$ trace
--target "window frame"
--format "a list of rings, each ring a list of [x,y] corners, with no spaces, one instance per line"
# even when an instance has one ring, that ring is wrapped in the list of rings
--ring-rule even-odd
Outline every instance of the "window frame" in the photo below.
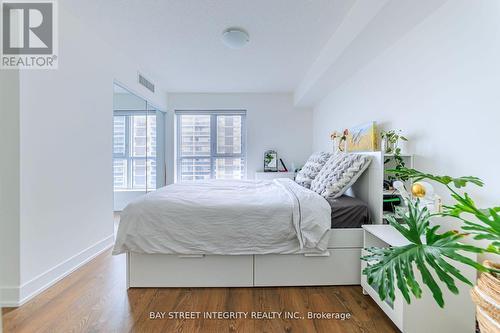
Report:
[[[176,170],[176,182],[182,182],[181,163],[183,159],[210,159],[210,179],[215,179],[216,165],[215,165],[217,158],[241,158],[243,161],[242,179],[247,179],[247,160],[246,137],[246,110],[230,109],[232,110],[175,110],[176,124],[176,142],[175,146]],[[181,115],[210,115],[210,155],[198,155],[182,156],[180,147],[181,141]],[[218,134],[217,117],[220,116],[241,116],[241,153],[236,154],[234,153],[229,154],[225,153],[217,153],[217,140]]]
[[[113,161],[116,159],[123,159],[127,161],[127,172],[126,177],[127,183],[127,187],[114,188],[115,191],[149,191],[147,172],[147,161],[151,159],[157,162],[157,156],[148,156],[147,151],[147,143],[146,146],[146,156],[133,156],[132,151],[132,144],[133,136],[131,130],[133,118],[135,116],[153,116],[157,117],[157,110],[130,110],[126,111],[122,110],[115,110],[113,113],[113,117],[117,116],[121,116],[125,117],[125,132],[124,130],[125,141],[124,154],[119,154],[114,152],[114,141],[113,144]],[[146,176],[145,187],[135,187],[133,181],[133,163],[137,160],[146,160],[145,168]],[[147,123],[146,125],[146,141],[147,139]]]

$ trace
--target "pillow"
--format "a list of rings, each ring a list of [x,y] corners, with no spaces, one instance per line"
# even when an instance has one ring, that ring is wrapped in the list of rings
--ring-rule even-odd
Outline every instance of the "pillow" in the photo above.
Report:
[[[311,183],[313,179],[314,179],[331,156],[331,154],[327,152],[316,152],[311,155],[301,170],[297,174],[295,180],[298,184],[306,188],[310,188]]]
[[[363,173],[369,165],[372,157],[358,154],[344,154],[346,153],[333,156],[329,159],[313,181],[312,180],[310,189],[321,195],[326,199],[339,197],[347,191]]]

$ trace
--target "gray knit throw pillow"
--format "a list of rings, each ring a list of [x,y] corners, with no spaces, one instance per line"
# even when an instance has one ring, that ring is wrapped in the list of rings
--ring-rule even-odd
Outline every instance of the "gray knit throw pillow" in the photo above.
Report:
[[[333,156],[329,159],[313,181],[312,180],[310,189],[321,195],[325,198],[338,198],[348,190],[367,168],[371,161],[371,157],[369,156],[357,154],[344,154],[346,153]]]
[[[327,152],[316,152],[311,155],[301,170],[297,174],[295,180],[298,184],[306,188],[310,188],[311,182],[315,178],[329,158],[330,158],[331,154]]]

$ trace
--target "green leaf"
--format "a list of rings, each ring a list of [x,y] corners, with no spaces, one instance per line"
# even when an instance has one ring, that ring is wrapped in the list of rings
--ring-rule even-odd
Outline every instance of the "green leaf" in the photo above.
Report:
[[[426,173],[421,172],[417,170],[408,168],[404,168],[401,170],[387,170],[388,173],[397,173],[405,175],[408,179],[412,179],[415,181],[426,179],[432,180],[440,183],[444,185],[448,185],[452,183],[456,188],[460,188],[464,187],[469,183],[482,187],[484,184],[482,180],[476,177],[468,176],[461,177],[455,178],[448,176],[438,176]]]
[[[421,288],[414,274],[414,268],[419,271],[423,282],[431,292],[436,302],[440,307],[444,306],[443,294],[440,286],[433,276],[432,271],[452,293],[457,294],[459,291],[455,282],[455,278],[469,285],[473,284],[455,267],[449,262],[459,262],[481,271],[488,271],[485,267],[463,255],[459,252],[469,252],[480,253],[484,250],[471,245],[464,244],[459,241],[467,235],[452,231],[438,233],[439,226],[429,227],[430,214],[426,208],[419,208],[420,202],[418,201],[408,203],[408,214],[402,217],[404,224],[400,224],[393,218],[388,218],[389,223],[408,240],[408,245],[396,247],[365,249],[369,254],[361,259],[367,261],[368,265],[363,271],[371,285],[378,286],[377,290],[380,298],[384,300],[388,298],[394,301],[396,286],[407,303],[411,302],[412,295],[416,298],[420,298],[422,294]]]
[[[400,262],[396,262],[394,267],[397,279],[397,285],[403,296],[408,304],[412,303],[411,302],[408,287],[406,280],[403,276],[402,271],[402,265]]]
[[[421,274],[423,282],[428,286],[432,293],[434,298],[440,307],[444,307],[444,300],[442,296],[442,292],[439,286],[434,279],[431,274],[423,260],[423,253],[419,251],[416,255],[415,261],[418,268]]]

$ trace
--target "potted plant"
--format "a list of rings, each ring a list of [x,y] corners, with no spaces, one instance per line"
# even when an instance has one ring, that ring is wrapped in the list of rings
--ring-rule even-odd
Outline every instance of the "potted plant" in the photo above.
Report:
[[[402,135],[402,131],[395,129],[396,130],[382,131],[381,134],[382,144],[384,153],[392,156],[395,162],[395,170],[399,170],[406,167],[404,160],[401,155],[401,149],[399,146],[399,141],[409,141],[406,137]],[[389,176],[389,180],[392,181],[399,179],[405,182],[408,178],[398,172],[394,172],[394,176]],[[385,158],[384,165],[391,161],[391,157]]]
[[[383,151],[387,154],[395,154],[397,149],[398,151],[399,149],[398,153],[400,153],[399,142],[402,141],[409,141],[406,137],[402,135],[402,131],[398,129],[392,129],[394,130],[385,131],[381,131],[381,135],[383,146]]]
[[[369,283],[378,286],[378,293],[381,299],[388,297],[394,302],[396,286],[400,291],[406,302],[410,303],[412,297],[421,298],[422,290],[413,273],[413,266],[419,271],[423,282],[431,292],[434,299],[441,308],[445,305],[442,292],[434,277],[437,276],[451,292],[457,294],[458,290],[455,283],[455,278],[472,286],[472,282],[463,276],[449,261],[455,261],[468,265],[483,273],[477,285],[472,292],[472,297],[478,308],[478,320],[482,332],[498,332],[494,322],[498,325],[499,315],[497,310],[498,304],[491,304],[500,294],[500,274],[499,265],[492,263],[480,264],[461,254],[461,251],[475,253],[488,252],[500,255],[500,207],[480,209],[467,193],[461,193],[461,189],[470,183],[482,187],[484,183],[477,177],[463,177],[437,176],[412,169],[403,168],[398,170],[389,170],[403,175],[409,179],[416,181],[427,179],[438,183],[447,188],[455,202],[450,206],[444,206],[441,212],[431,214],[426,207],[421,207],[419,199],[407,200],[409,211],[402,217],[404,225],[391,217],[387,218],[390,224],[409,241],[409,245],[399,247],[366,249],[369,254],[361,259],[371,262],[363,272],[367,277]],[[431,217],[451,217],[459,220],[461,231],[451,231],[439,233],[439,225],[431,227],[430,222]],[[461,242],[470,234],[477,240],[487,240],[489,244],[486,248],[481,248]]]

